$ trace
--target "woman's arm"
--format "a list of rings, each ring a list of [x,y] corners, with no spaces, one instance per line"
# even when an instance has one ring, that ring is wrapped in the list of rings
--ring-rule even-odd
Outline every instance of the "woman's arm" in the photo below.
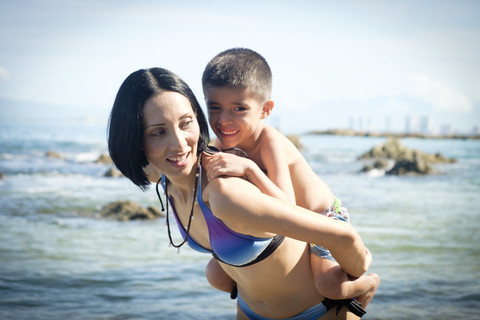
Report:
[[[302,241],[319,244],[329,249],[334,257],[345,272],[354,277],[360,277],[368,268],[371,262],[371,257],[368,253],[360,237],[353,227],[349,224],[326,217],[305,209],[263,194],[255,186],[244,180],[233,177],[214,179],[208,185],[204,191],[204,200],[209,202],[212,212],[221,220],[235,231],[256,236],[263,236],[267,233],[279,234]]]

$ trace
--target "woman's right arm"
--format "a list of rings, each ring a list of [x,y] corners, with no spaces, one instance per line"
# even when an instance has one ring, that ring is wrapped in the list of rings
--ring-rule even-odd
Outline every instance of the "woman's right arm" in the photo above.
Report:
[[[311,211],[271,197],[261,193],[259,189],[250,183],[242,179],[234,177],[225,177],[210,181],[204,192],[204,200],[209,202],[212,212],[227,225],[237,232],[258,236],[265,236],[266,233],[282,235],[309,243],[314,243],[328,248],[343,270],[351,276],[358,277],[365,273],[371,262],[371,257],[355,229],[349,224],[323,216]]]

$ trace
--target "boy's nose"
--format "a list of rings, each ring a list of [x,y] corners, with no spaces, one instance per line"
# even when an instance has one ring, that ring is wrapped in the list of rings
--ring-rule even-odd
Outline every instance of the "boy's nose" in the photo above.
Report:
[[[231,121],[231,117],[229,113],[227,112],[221,112],[219,116],[219,123],[224,124],[229,123]]]

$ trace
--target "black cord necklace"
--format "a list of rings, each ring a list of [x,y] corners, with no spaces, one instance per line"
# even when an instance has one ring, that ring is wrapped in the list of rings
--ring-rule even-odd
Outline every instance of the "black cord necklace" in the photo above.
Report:
[[[169,180],[165,179],[165,185],[166,207],[166,221],[169,240],[170,244],[169,245],[177,248],[177,253],[181,252],[180,251],[180,247],[188,241],[191,224],[193,217],[194,209],[196,201],[196,196],[198,184],[200,166],[201,164],[201,155],[198,160],[197,165],[195,177],[194,191],[193,196],[192,205],[189,217],[188,224],[186,228],[186,236],[181,243],[177,245],[173,243],[170,227],[169,220],[169,202],[168,185],[168,181]],[[157,195],[162,205],[163,210],[163,205],[158,188],[158,185],[161,180],[161,178],[157,181],[156,188]]]

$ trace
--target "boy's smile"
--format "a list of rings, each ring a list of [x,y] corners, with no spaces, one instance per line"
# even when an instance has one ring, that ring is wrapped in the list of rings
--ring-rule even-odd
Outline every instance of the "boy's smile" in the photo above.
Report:
[[[235,130],[221,129],[219,128],[218,130],[220,134],[226,138],[231,137],[235,135],[239,132],[239,130]]]

